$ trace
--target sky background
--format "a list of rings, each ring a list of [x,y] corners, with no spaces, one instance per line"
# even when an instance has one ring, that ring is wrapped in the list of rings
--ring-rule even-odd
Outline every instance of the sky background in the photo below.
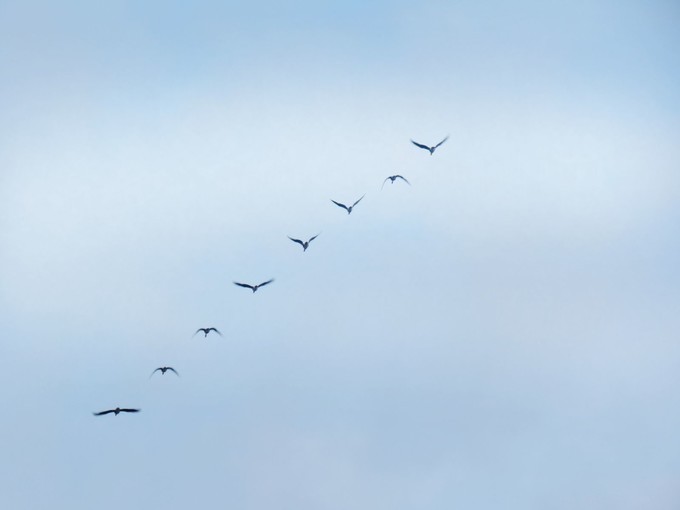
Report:
[[[677,510],[680,506],[680,233],[680,8],[675,1],[360,2],[64,1],[0,1],[0,492],[5,508],[114,509],[128,507],[270,509],[570,509]],[[118,406],[142,408],[141,414],[94,418],[90,413]],[[259,282],[274,277],[276,282],[254,294],[231,281]],[[432,157],[408,142],[433,143],[451,137]],[[350,217],[329,201],[350,202],[367,193]],[[306,253],[285,237],[307,238],[322,232]],[[149,375],[155,367],[174,366],[182,377]],[[191,335],[207,325],[219,328],[225,337]],[[384,185],[384,177],[399,173],[411,182]]]

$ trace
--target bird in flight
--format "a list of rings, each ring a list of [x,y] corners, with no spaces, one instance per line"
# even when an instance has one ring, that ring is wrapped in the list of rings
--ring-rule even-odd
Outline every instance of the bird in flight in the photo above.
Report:
[[[414,145],[418,147],[429,151],[431,156],[433,154],[435,150],[445,142],[448,140],[449,136],[445,138],[440,142],[434,146],[430,147],[416,142],[412,140],[411,141]]]
[[[312,241],[317,238],[319,234],[317,234],[309,239],[309,240],[305,242],[299,239],[296,239],[289,236],[288,237],[290,240],[301,245],[303,248],[303,253],[307,249]]]
[[[131,413],[136,413],[140,411],[140,409],[136,409],[122,408],[117,407],[117,408],[104,411],[96,413],[93,413],[94,416],[100,416],[112,413],[116,413],[114,414],[117,415],[122,412]]]
[[[163,376],[168,370],[173,372],[174,373],[179,377],[179,375],[177,371],[174,368],[170,367],[160,367],[156,369],[155,369],[150,376],[151,378],[157,371],[161,371],[161,372]]]
[[[341,203],[335,201],[331,199],[332,202],[336,205],[347,210],[348,214],[351,214],[352,211],[355,206],[364,198],[365,194],[350,206],[349,207]]]
[[[200,328],[195,332],[193,336],[194,336],[199,332],[204,332],[204,338],[212,331],[214,331],[221,336],[222,336],[221,332],[215,328],[214,327],[210,327],[208,328]]]
[[[261,287],[262,287],[271,283],[275,280],[274,279],[270,279],[270,280],[264,282],[256,285],[252,285],[243,283],[236,282],[234,281],[233,283],[238,286],[251,289],[254,293]]]
[[[410,185],[410,183],[407,179],[400,175],[395,175],[391,176],[388,176],[383,182],[381,189],[388,180],[390,180],[393,185],[396,179],[401,179],[405,182]]]

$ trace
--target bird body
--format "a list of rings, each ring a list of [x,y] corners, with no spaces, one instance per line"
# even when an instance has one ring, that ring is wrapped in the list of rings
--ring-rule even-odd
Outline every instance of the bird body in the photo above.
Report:
[[[162,375],[164,375],[168,370],[173,372],[174,373],[179,377],[179,375],[177,371],[174,368],[170,367],[159,367],[153,371],[150,377],[154,375],[157,371],[161,371]]]
[[[449,136],[447,136],[447,137],[437,144],[431,147],[423,144],[421,144],[412,140],[411,141],[414,145],[418,147],[429,151],[431,156],[432,154],[433,156],[434,151],[445,142],[448,140]]]
[[[395,175],[391,176],[388,176],[383,182],[381,189],[385,186],[384,185],[389,179],[391,182],[393,185],[396,179],[401,179],[409,185],[410,185],[410,183],[407,179],[400,175]]]
[[[352,212],[353,208],[365,197],[365,194],[350,206],[347,206],[343,204],[331,199],[332,202],[336,205],[340,207],[345,209],[347,211],[348,215]]]
[[[251,289],[254,294],[259,288],[269,284],[273,282],[274,278],[269,280],[264,282],[256,285],[252,285],[243,283],[241,283],[234,281],[233,283],[238,286]]]
[[[116,417],[119,413],[123,412],[128,413],[136,413],[140,411],[140,409],[121,408],[117,407],[117,408],[104,411],[96,413],[93,413],[94,416],[100,416],[112,413],[115,413]]]
[[[193,336],[194,336],[199,332],[204,332],[204,338],[212,331],[214,331],[221,336],[222,336],[221,332],[215,328],[214,327],[210,327],[208,328],[200,328],[195,332]]]
[[[305,242],[299,239],[296,239],[289,236],[288,237],[290,240],[301,245],[303,248],[303,253],[307,249],[312,241],[317,238],[319,234],[317,234],[309,239],[309,240]]]

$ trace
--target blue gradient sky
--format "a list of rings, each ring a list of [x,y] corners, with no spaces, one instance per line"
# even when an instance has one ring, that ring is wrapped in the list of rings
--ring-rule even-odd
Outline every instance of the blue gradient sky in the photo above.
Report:
[[[0,494],[7,509],[121,507],[280,509],[573,509],[676,510],[680,505],[680,273],[678,269],[680,204],[680,10],[676,2],[302,2],[250,4],[222,2],[28,2],[0,2],[0,402]],[[91,412],[119,405],[143,408],[140,415],[94,418]],[[452,138],[432,157],[410,145],[409,138],[433,144],[449,133]],[[277,280],[254,295],[230,282]],[[305,254],[285,236],[305,237],[322,233]],[[329,201],[351,202],[367,193],[350,217]],[[174,365],[183,377],[147,375],[161,365]],[[217,326],[225,337],[190,336],[202,326]],[[407,177],[413,186],[380,184],[395,172]]]

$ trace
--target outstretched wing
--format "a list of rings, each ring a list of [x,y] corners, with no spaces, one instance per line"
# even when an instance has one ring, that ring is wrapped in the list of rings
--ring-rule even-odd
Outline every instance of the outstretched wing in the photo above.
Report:
[[[234,281],[233,283],[238,286],[251,289],[251,290],[255,288],[251,285],[237,282]]]
[[[410,185],[410,183],[407,179],[400,175],[396,175],[395,178],[399,178],[406,182],[406,183]]]
[[[120,412],[135,413],[140,412],[140,409],[132,409],[126,408],[122,408],[121,407]]]
[[[96,413],[93,413],[94,416],[100,416],[115,412],[114,410],[108,410],[100,412]]]
[[[354,207],[365,197],[365,193],[362,197],[355,202],[353,202],[355,203],[351,206]]]
[[[331,199],[332,202],[338,206],[345,209],[345,210],[349,211],[348,207],[345,205],[341,203],[335,201]]]
[[[295,239],[289,236],[288,237],[289,239],[294,242],[299,244],[304,247],[304,245],[303,241],[299,240],[300,239]]]
[[[171,367],[167,367],[167,370],[169,370],[176,374],[179,378],[179,375],[177,371],[173,368]]]
[[[436,145],[435,144],[434,149],[438,148],[440,146],[449,139],[449,138],[448,134],[445,138]]]
[[[383,182],[381,188],[382,189],[384,188],[384,184],[389,180],[391,179],[391,177],[387,177]]]
[[[198,329],[197,329],[193,336],[194,336],[199,332],[204,332],[204,333],[206,332],[205,328],[200,328]]]
[[[149,377],[150,378],[158,371],[162,369],[160,368],[158,368],[154,370]]]
[[[211,327],[207,329],[207,332],[214,331],[221,336],[222,336],[222,333],[220,331],[213,327]],[[170,368],[169,366],[168,368]]]
[[[416,146],[423,149],[430,151],[431,149],[431,148],[425,145],[419,143],[412,140],[410,141]]]
[[[271,279],[269,280],[259,284],[258,287],[262,287],[271,283],[275,280],[273,279]]]
[[[308,244],[310,243],[320,235],[321,234],[318,234],[312,237],[308,240]]]

